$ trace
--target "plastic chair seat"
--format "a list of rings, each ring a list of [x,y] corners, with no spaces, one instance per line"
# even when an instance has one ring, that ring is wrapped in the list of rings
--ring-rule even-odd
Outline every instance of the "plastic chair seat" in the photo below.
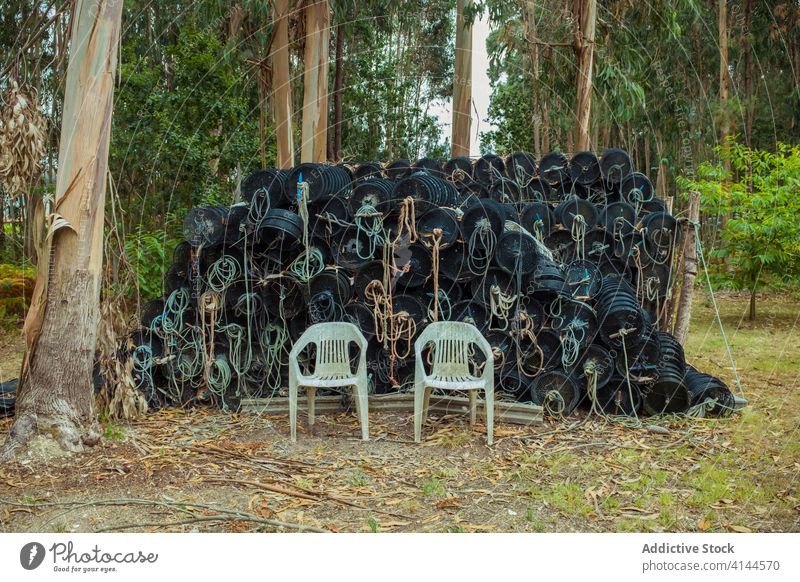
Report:
[[[300,385],[304,387],[320,387],[331,388],[349,386],[354,386],[359,382],[356,376],[330,375],[325,375],[323,376],[304,376]]]
[[[458,378],[450,378],[444,377],[428,376],[425,383],[427,387],[436,389],[461,391],[468,390],[475,390],[484,388],[485,383],[482,379]]]
[[[368,382],[366,370],[366,352],[367,342],[357,327],[351,323],[341,322],[314,324],[306,330],[293,347],[289,359],[289,399],[291,440],[296,443],[298,392],[300,387],[306,388],[308,399],[308,425],[311,430],[315,422],[315,406],[314,402],[317,388],[337,388],[353,386],[357,413],[360,421],[363,440],[368,440]],[[298,357],[302,350],[312,344],[316,347],[314,373],[309,375],[303,374],[298,363]],[[355,343],[359,349],[358,367],[354,375],[350,366],[350,343]]]

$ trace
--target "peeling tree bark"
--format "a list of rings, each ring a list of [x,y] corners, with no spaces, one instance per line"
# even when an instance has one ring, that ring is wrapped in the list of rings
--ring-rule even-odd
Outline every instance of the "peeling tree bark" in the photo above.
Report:
[[[344,27],[340,22],[336,29],[336,44],[334,94],[334,122],[332,144],[332,159],[338,162],[342,160],[342,106],[344,79]]]
[[[54,211],[37,275],[33,298],[25,323],[26,352],[23,363],[16,418],[0,456],[0,460],[9,460],[36,434],[51,434],[66,450],[76,451],[99,442],[92,396],[92,375],[99,317],[99,302],[103,247],[104,200],[113,103],[114,78],[121,23],[122,2],[115,0],[75,1],[70,58],[67,71]]]
[[[472,25],[467,23],[464,12],[469,5],[469,0],[457,0],[456,36],[455,43],[455,65],[453,89],[452,135],[451,157],[468,156],[470,152],[471,108],[472,30]]]
[[[325,162],[327,158],[328,98],[328,61],[330,29],[329,24],[330,14],[327,0],[309,0],[306,9],[306,38],[304,60],[304,92],[302,126],[301,162]]]
[[[274,14],[276,30],[272,48],[272,66],[273,70],[272,81],[275,87],[274,91],[273,106],[276,128],[277,146],[277,164],[279,168],[289,169],[294,165],[294,149],[292,129],[292,103],[289,62],[288,19],[288,0],[276,0],[274,4]]]

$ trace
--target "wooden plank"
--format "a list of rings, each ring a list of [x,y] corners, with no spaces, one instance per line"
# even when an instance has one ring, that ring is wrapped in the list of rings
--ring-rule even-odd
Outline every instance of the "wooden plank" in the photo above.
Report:
[[[543,415],[542,407],[531,404],[499,401],[495,405],[495,421],[529,426],[542,424]],[[369,397],[369,412],[391,412],[413,414],[413,394],[407,393],[373,395]],[[289,414],[289,399],[281,396],[271,398],[247,399],[241,400],[241,411],[271,416],[280,416]],[[433,394],[430,401],[430,411],[440,414],[469,414],[468,398],[460,396],[443,396]],[[319,396],[314,399],[316,415],[335,414],[343,411],[341,396]],[[297,401],[301,412],[307,410],[307,399],[301,396]],[[478,400],[478,415],[484,415],[484,400]]]

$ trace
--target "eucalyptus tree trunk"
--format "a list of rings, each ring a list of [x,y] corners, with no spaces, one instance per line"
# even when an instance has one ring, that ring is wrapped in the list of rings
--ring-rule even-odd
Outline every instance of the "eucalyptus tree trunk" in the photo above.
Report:
[[[752,131],[754,108],[752,101],[753,86],[752,81],[752,55],[751,28],[753,7],[752,0],[745,0],[744,15],[744,22],[742,34],[742,50],[744,62],[744,77],[745,119],[744,139],[746,147],[750,147],[752,142]]]
[[[288,18],[288,0],[275,0],[274,4],[275,36],[272,47],[272,81],[274,85],[273,107],[276,129],[277,153],[277,164],[279,168],[291,168],[294,164],[294,149],[292,127],[292,102],[289,60]]]
[[[533,0],[521,0],[521,12],[530,61],[532,122],[534,155],[538,158],[543,155],[541,134],[542,128],[543,116],[539,106],[539,52],[536,22],[535,5]]]
[[[692,191],[689,195],[689,204],[688,213],[689,223],[684,225],[683,265],[682,282],[680,297],[677,306],[674,335],[682,346],[685,342],[689,328],[695,279],[698,271],[696,234],[695,225],[699,220],[700,200],[700,193]]]
[[[327,157],[328,77],[328,61],[330,30],[329,26],[330,14],[327,0],[310,0],[305,9],[306,27],[306,38],[304,60],[304,91],[302,127],[301,162],[325,162]]]
[[[596,0],[574,0],[573,8],[575,24],[575,36],[573,46],[578,59],[576,121],[574,146],[576,151],[588,150],[590,146],[590,122],[592,95],[593,58],[595,38],[596,18]]]
[[[76,0],[73,13],[70,57],[67,70],[54,209],[39,268],[30,309],[25,322],[26,353],[23,361],[15,421],[0,456],[0,460],[10,459],[33,435],[52,435],[64,449],[75,451],[99,442],[92,395],[92,376],[99,319],[99,303],[103,248],[104,203],[113,102],[114,78],[121,23],[122,3],[116,0]]]
[[[464,10],[470,6],[470,0],[457,0],[456,36],[455,41],[455,66],[453,90],[452,137],[451,153],[452,157],[461,156],[468,156],[470,152],[471,106],[472,30],[472,26],[465,17]]]
[[[332,145],[333,159],[336,161],[342,161],[342,104],[344,77],[344,27],[340,22],[336,29],[336,44],[334,92],[334,117]]]
[[[719,0],[718,7],[718,28],[720,53],[719,66],[719,97],[721,113],[722,113],[719,131],[719,140],[722,145],[725,142],[730,132],[727,104],[729,96],[729,82],[728,39],[727,10],[727,0]],[[726,160],[724,163],[726,169],[730,169],[729,164]]]
[[[719,101],[721,113],[719,131],[719,143],[724,146],[730,133],[729,114],[727,105],[729,94],[728,30],[727,17],[727,0],[718,0],[718,26],[720,53],[719,66]],[[729,158],[726,154],[722,159],[723,168],[729,173],[731,168]],[[723,228],[727,225],[729,215],[723,215],[720,221]],[[730,262],[726,256],[725,261],[730,271]],[[725,180],[727,186],[728,178]]]

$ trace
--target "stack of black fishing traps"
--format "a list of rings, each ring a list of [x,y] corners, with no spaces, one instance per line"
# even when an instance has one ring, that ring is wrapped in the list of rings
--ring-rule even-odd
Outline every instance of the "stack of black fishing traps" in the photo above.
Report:
[[[289,170],[265,169],[250,174],[241,185],[241,202],[230,206],[196,207],[185,216],[185,242],[178,245],[165,278],[164,297],[147,303],[141,314],[141,326],[128,343],[135,380],[152,407],[182,405],[194,399],[208,400],[235,409],[242,398],[279,396],[286,385],[291,344],[313,323],[344,321],[355,322],[367,339],[370,384],[373,394],[408,390],[413,383],[413,341],[430,321],[466,321],[478,327],[493,347],[498,397],[539,404],[552,416],[567,416],[580,404],[606,414],[683,413],[704,402],[709,413],[721,415],[733,409],[733,396],[723,382],[687,366],[681,345],[658,327],[674,277],[673,260],[680,229],[646,175],[634,171],[627,152],[612,147],[600,156],[584,151],[569,158],[557,151],[538,160],[523,151],[504,157],[488,154],[474,161],[467,158],[400,160],[387,164],[302,164]]]

